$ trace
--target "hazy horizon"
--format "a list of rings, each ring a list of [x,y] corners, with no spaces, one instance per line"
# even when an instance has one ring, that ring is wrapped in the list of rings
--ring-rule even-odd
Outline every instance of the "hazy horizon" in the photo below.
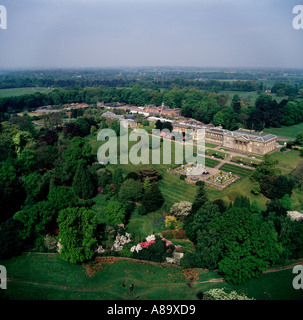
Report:
[[[267,0],[263,1],[239,0],[94,0],[2,0],[0,4],[6,6],[8,30],[0,30],[0,69],[65,69],[147,67],[235,68],[257,68],[299,69],[303,68],[303,30],[295,30],[292,25],[292,21],[295,16],[292,12],[294,6],[301,1],[291,1]]]

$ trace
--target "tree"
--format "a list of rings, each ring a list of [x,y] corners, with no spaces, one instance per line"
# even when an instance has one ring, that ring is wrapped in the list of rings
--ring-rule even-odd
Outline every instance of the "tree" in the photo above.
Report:
[[[48,130],[44,135],[39,138],[40,142],[44,142],[48,144],[46,145],[50,145],[52,146],[56,144],[58,140],[58,135],[55,131],[51,130]]]
[[[78,201],[77,195],[75,193],[73,189],[73,188],[66,186],[56,186],[53,180],[51,180],[50,183],[49,193],[47,199],[52,208],[54,208],[57,214],[59,211],[68,207],[72,207],[77,205]]]
[[[79,160],[83,159],[84,160],[88,163],[89,163],[91,155],[91,148],[88,142],[84,139],[80,137],[74,137],[71,141],[71,146],[63,152],[62,157],[65,162],[66,163],[68,172],[75,174],[76,168]]]
[[[85,160],[79,160],[76,171],[73,181],[72,186],[74,190],[78,197],[83,199],[85,200],[89,199],[93,196],[94,192],[94,186],[91,174],[89,170]]]
[[[193,220],[195,215],[197,212],[208,200],[206,193],[205,187],[205,183],[204,181],[200,181],[203,183],[198,186],[198,188],[197,193],[195,197],[194,201],[192,205],[192,208],[190,212],[187,216],[184,223],[184,227],[185,229],[187,228],[189,224],[191,224]]]
[[[37,165],[37,158],[34,152],[30,150],[26,149],[22,151],[17,159],[17,166],[19,170],[19,172],[24,173],[30,173],[34,171]]]
[[[281,203],[286,210],[290,211],[292,208],[292,203],[291,198],[289,194],[285,194],[280,200]]]
[[[142,169],[138,171],[138,176],[142,182],[144,182],[147,176],[149,179],[150,184],[154,184],[158,182],[161,178],[161,172],[151,167],[145,167],[147,168],[142,168]]]
[[[137,173],[135,172],[129,172],[126,177],[125,180],[129,179],[138,180],[139,178]]]
[[[213,124],[216,126],[222,125],[223,126],[225,122],[224,119],[224,115],[222,111],[220,111],[216,113],[213,117]]]
[[[105,218],[108,224],[113,225],[124,224],[126,221],[126,209],[124,205],[119,202],[113,200],[109,201],[109,202],[105,212]]]
[[[11,218],[3,222],[0,226],[0,259],[8,259],[14,256],[20,255],[23,250],[23,242],[19,235],[19,230],[20,230],[22,226],[21,222],[12,218]]]
[[[296,138],[295,142],[298,144],[303,145],[303,131],[301,131],[296,134]]]
[[[277,261],[282,251],[282,246],[277,243],[277,235],[273,229],[266,223],[252,215],[248,209],[244,208],[232,207],[215,220],[214,226],[222,239],[224,247],[223,252],[223,257],[218,264],[218,272],[224,276],[225,280],[237,284],[243,283],[247,279],[259,276],[264,271]]]
[[[220,212],[218,206],[209,201],[206,201],[199,209],[195,214],[193,218],[192,222],[189,223],[187,219],[185,225],[184,223],[184,228],[189,239],[191,241],[195,244],[197,244],[197,234],[200,229],[200,232],[203,228],[207,228],[208,223],[209,223],[216,217],[220,215]]]
[[[303,190],[303,161],[300,161],[297,165],[295,169],[292,171],[291,176],[292,176],[296,186],[301,190]]]
[[[192,208],[192,203],[187,201],[182,201],[178,203],[176,203],[171,207],[170,212],[172,216],[174,216],[181,221],[185,219],[186,217],[190,212]]]
[[[264,195],[268,198],[273,199],[275,198],[280,199],[286,194],[287,194],[291,195],[294,186],[294,182],[292,178],[290,177],[284,176],[280,175],[282,176],[265,176],[260,184],[262,194]]]
[[[113,121],[109,124],[109,128],[113,130],[116,134],[118,137],[120,134],[120,122],[119,120],[115,120]]]
[[[253,173],[252,172],[251,179],[254,181],[260,182],[262,181],[264,176],[268,175],[269,176],[277,175],[280,174],[280,169],[276,167],[279,163],[278,160],[275,160],[270,157],[271,156],[267,154],[265,155],[264,156],[264,160],[259,164],[257,166]]]
[[[239,114],[241,110],[241,100],[238,94],[237,94],[233,96],[232,102],[232,106],[234,110],[234,112],[238,113]]]
[[[82,137],[83,135],[83,133],[81,129],[80,125],[77,124],[73,122],[69,123],[67,123],[64,128],[64,132],[66,137],[72,137],[70,138],[78,137]]]
[[[56,211],[48,201],[40,201],[33,205],[28,206],[24,206],[21,211],[19,211],[15,214],[14,218],[22,223],[23,225],[20,231],[20,236],[23,240],[27,240],[31,244],[35,244],[36,248],[43,245],[44,239],[43,241],[44,236],[49,230],[49,225],[51,225],[53,220],[56,216]]]
[[[99,187],[104,188],[105,188],[105,186],[110,184],[112,181],[112,174],[109,170],[105,168],[101,168],[96,171],[97,179],[97,183]]]
[[[251,205],[250,207],[250,211],[253,213],[259,213],[257,214],[261,213],[261,210],[259,206],[257,201],[255,200],[254,200]]]
[[[157,184],[153,184],[147,191],[145,191],[142,199],[141,204],[146,208],[147,212],[153,212],[159,209],[160,209],[164,202],[164,199],[162,194]]]
[[[143,188],[144,192],[146,192],[150,191],[151,185],[149,177],[148,176],[144,179]]]
[[[36,172],[34,172],[24,177],[23,186],[26,192],[27,196],[26,203],[29,204],[33,204],[38,201],[40,196],[41,196],[42,182],[42,176]]]
[[[218,232],[211,227],[211,222],[201,230],[198,230],[197,234],[196,255],[196,261],[199,267],[207,269],[211,271],[217,269],[219,261],[222,259],[223,247],[223,243]]]
[[[222,213],[227,210],[227,205],[224,200],[220,199],[216,199],[218,200],[214,200],[213,203],[218,206],[220,212]]]
[[[23,149],[24,151],[25,146],[30,143],[35,144],[35,142],[32,135],[29,132],[25,131],[18,131],[12,138],[12,140],[15,146],[17,155],[18,154],[20,154]]]
[[[234,201],[233,205],[234,207],[245,208],[250,209],[250,201],[248,197],[241,195],[239,196],[237,196]]]
[[[77,118],[77,119],[75,123],[80,126],[80,129],[82,133],[82,136],[85,136],[89,134],[90,132],[90,125],[88,120],[86,120],[88,119],[84,117],[81,117]]]
[[[96,226],[97,228],[95,213],[94,211],[83,207],[68,208],[60,211],[58,219],[59,229],[59,242],[61,247],[60,251],[60,255],[62,259],[71,263],[80,263],[89,260],[93,257],[95,249],[97,245],[97,240],[95,236]]]
[[[112,176],[112,182],[117,191],[119,191],[120,187],[122,184],[124,180],[122,172],[122,169],[118,168],[119,169],[115,169]]]
[[[142,198],[142,183],[139,181],[138,181],[131,179],[126,179],[122,184],[119,191],[119,196],[120,200],[125,201],[137,201]]]

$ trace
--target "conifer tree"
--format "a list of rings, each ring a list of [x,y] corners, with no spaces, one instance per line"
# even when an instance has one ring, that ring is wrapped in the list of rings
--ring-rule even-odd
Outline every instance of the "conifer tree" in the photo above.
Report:
[[[75,176],[74,177],[72,186],[74,190],[78,197],[86,200],[92,197],[94,192],[94,186],[92,178],[89,170],[88,170],[86,162],[82,160],[81,159],[78,163]]]

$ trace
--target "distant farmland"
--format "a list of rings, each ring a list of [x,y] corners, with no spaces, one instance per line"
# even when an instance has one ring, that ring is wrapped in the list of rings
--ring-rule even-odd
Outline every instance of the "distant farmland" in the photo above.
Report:
[[[20,88],[4,89],[0,89],[0,98],[13,96],[17,96],[29,94],[33,94],[37,92],[43,93],[47,93],[51,91],[52,91],[52,89],[39,87],[31,87],[27,88]]]

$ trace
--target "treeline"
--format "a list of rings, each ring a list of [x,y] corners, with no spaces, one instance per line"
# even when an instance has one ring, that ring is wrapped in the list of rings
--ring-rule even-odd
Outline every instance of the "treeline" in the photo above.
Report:
[[[100,78],[82,77],[54,78],[53,76],[40,78],[28,77],[23,78],[5,75],[7,76],[0,76],[0,89],[28,87],[47,87],[71,89],[72,88],[99,87],[109,87],[113,88],[118,87],[132,87],[137,84],[146,89],[169,89],[176,85],[182,88],[194,87],[195,88],[204,90],[223,91],[245,91],[249,92],[258,90],[258,85],[256,81],[252,80],[219,81],[208,77],[200,79],[186,79],[178,77],[169,79],[165,78],[148,79],[148,78],[139,79],[133,78],[112,78],[108,79]]]
[[[212,92],[193,88],[185,88],[181,89],[177,87],[170,90],[147,90],[136,84],[131,89],[123,88],[92,88],[65,90],[56,89],[46,94],[38,93],[13,97],[7,97],[0,99],[0,112],[5,113],[10,112],[17,112],[36,109],[41,106],[50,105],[55,105],[59,106],[64,104],[77,103],[95,104],[98,102],[113,103],[121,103],[139,106],[143,106],[151,104],[158,105],[164,104],[172,108],[181,108],[181,114],[185,117],[192,118],[207,124],[212,123],[217,126],[221,124],[225,128],[229,130],[235,130],[241,127],[261,131],[265,128],[272,127],[289,126],[303,122],[303,102],[285,99],[278,103],[271,95],[265,94],[260,94],[254,105],[250,105],[249,101],[240,98],[237,94],[232,97],[228,94]]]

